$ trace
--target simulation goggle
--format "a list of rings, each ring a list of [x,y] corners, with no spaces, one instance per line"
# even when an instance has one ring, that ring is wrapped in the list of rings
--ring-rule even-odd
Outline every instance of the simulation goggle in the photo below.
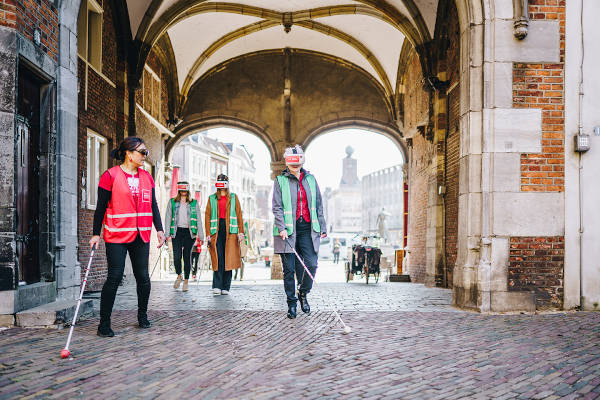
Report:
[[[285,160],[286,164],[291,165],[300,165],[304,163],[304,156],[300,154],[292,154],[294,155],[289,155],[285,157]]]
[[[228,181],[216,181],[215,184],[215,188],[220,189],[227,189],[228,187]]]
[[[189,193],[189,185],[187,184],[178,184],[177,186],[177,190],[180,191],[188,191]]]

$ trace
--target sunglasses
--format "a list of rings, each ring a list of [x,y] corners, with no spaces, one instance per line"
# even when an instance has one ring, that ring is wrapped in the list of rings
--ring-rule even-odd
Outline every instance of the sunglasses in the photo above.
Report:
[[[138,152],[144,156],[148,156],[149,155],[149,151],[147,149],[143,149],[141,150],[135,149],[134,151]]]

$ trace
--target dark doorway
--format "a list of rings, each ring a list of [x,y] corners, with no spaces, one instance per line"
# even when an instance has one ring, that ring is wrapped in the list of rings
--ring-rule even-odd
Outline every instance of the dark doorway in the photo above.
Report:
[[[39,211],[40,189],[40,157],[41,153],[40,138],[40,131],[41,121],[40,110],[41,88],[46,83],[23,65],[18,70],[18,97],[16,149],[16,218],[17,224],[16,247],[18,264],[19,282],[29,284],[39,282],[41,278],[39,256],[40,252],[39,239],[39,228],[40,218]]]

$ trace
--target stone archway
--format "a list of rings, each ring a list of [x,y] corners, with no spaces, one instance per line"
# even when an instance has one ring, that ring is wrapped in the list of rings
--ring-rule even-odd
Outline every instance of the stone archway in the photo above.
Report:
[[[221,117],[205,117],[186,121],[176,129],[172,138],[168,139],[165,145],[165,160],[170,162],[174,150],[180,142],[188,136],[202,130],[206,130],[211,128],[226,127],[236,128],[243,131],[250,133],[258,137],[264,143],[268,150],[272,160],[276,157],[275,145],[272,141],[268,133],[259,126],[245,119],[220,116]]]

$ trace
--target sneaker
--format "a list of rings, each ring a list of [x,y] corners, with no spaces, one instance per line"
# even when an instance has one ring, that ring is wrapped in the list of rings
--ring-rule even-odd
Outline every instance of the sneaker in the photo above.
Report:
[[[174,283],[173,287],[174,289],[178,289],[180,284],[182,280],[182,276],[180,275],[178,275]]]
[[[182,291],[185,292],[189,291],[188,290],[188,281],[187,279],[183,281]]]
[[[229,291],[227,290],[221,290],[221,295],[229,295]]]
[[[194,280],[196,280],[196,275],[192,275],[192,280],[196,281]]]
[[[221,290],[217,288],[213,288],[213,294],[215,295],[219,295],[221,294]]]

